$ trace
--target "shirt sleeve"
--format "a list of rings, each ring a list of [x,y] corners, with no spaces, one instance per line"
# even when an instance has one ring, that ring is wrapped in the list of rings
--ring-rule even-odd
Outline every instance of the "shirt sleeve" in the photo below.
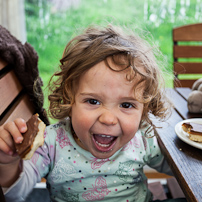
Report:
[[[31,160],[27,160],[29,161],[23,161],[22,166],[22,171],[18,179],[12,186],[7,189],[5,193],[5,197],[6,201],[13,202],[18,202],[25,201],[26,196],[31,192],[34,187],[36,183],[41,181],[41,177]],[[33,177],[28,177],[31,176]]]
[[[151,137],[145,137],[143,134],[142,139],[143,137],[143,142],[145,142],[146,156],[145,154],[144,160],[147,165],[156,170],[159,172],[174,176],[163,154],[162,153],[158,143],[157,139],[155,135],[151,135]]]
[[[21,171],[22,169],[22,171],[18,179],[12,186],[5,190],[5,197],[7,201],[12,202],[18,202],[25,201],[25,199],[32,190],[36,184],[36,183],[41,181],[41,178],[46,176],[48,173],[51,160],[49,155],[52,151],[53,154],[54,152],[49,145],[49,137],[47,137],[47,130],[45,130],[44,137],[45,138],[44,145],[38,148],[35,152],[33,156],[30,160],[22,161]]]

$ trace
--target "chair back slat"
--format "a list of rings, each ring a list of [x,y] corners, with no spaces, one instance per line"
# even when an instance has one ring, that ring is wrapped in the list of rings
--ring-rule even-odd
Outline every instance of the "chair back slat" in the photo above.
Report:
[[[26,120],[27,121],[35,112],[34,106],[27,93],[25,89],[15,74],[13,69],[11,65],[8,65],[0,59],[0,96],[1,94],[0,101],[0,125],[1,125],[9,121],[13,121],[15,119],[20,117]]]
[[[8,65],[7,64],[4,60],[3,60],[0,58],[0,70],[1,70]]]
[[[179,80],[177,79],[173,82],[175,82],[175,86],[176,88],[179,87],[185,87],[189,88],[192,87],[195,81],[196,80],[190,79],[181,79]]]
[[[173,29],[173,58],[174,62],[173,65],[173,69],[175,77],[174,82],[174,87],[189,87],[191,88],[194,82],[199,78],[202,73],[202,23],[198,23],[196,24],[192,24],[179,27]]]
[[[199,24],[192,24],[179,27],[173,29],[173,40],[176,41],[202,41],[202,23],[197,23]]]
[[[0,93],[1,97],[0,102],[0,113],[1,115],[4,111],[18,95],[22,90],[23,88],[19,81],[15,75],[13,71],[10,71],[0,79]]]
[[[202,58],[202,46],[184,46],[174,45],[173,49],[173,53],[174,59],[183,58]]]
[[[198,63],[184,62],[175,62],[174,65],[174,71],[178,74],[202,74],[201,72],[202,68],[202,63]]]
[[[25,94],[21,96],[16,100],[13,105],[9,108],[1,119],[0,121],[0,125],[1,125],[9,121],[11,121],[15,120],[15,119],[20,117],[24,119],[26,122],[35,112],[33,105],[30,101],[29,96],[26,94]]]

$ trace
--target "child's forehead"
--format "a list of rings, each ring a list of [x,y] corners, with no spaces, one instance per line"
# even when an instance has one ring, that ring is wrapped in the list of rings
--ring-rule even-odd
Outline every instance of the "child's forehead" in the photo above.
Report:
[[[100,81],[100,77],[103,83],[105,82],[106,86],[108,84],[112,84],[108,86],[113,86],[113,83],[119,82],[121,86],[126,84],[130,89],[132,85],[132,89],[136,90],[140,89],[144,86],[143,83],[138,84],[141,79],[141,77],[139,73],[135,73],[135,72],[132,66],[130,66],[126,68],[121,67],[115,64],[109,62],[107,65],[105,61],[102,61],[92,67],[83,74],[79,83],[82,85],[81,81],[82,82],[87,82],[87,83],[93,80],[95,82],[96,82]],[[85,79],[82,78],[86,77],[85,78]],[[109,63],[109,67],[108,65]]]
[[[105,60],[107,65],[112,69],[116,71],[122,71],[126,73],[131,72],[132,75],[134,72],[138,72],[143,73],[145,72],[145,68],[143,64],[142,63],[139,58],[131,57],[131,58],[126,56],[128,55],[119,54],[117,55],[111,56],[106,58]]]

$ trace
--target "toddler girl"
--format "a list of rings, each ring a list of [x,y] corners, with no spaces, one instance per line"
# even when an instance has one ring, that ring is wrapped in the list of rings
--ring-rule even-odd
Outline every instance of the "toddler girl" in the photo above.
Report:
[[[166,105],[167,101],[164,97],[161,84],[163,79],[151,47],[139,37],[133,34],[125,33],[118,27],[110,25],[106,27],[89,27],[84,33],[73,38],[67,45],[61,60],[60,71],[55,73],[52,78],[51,93],[49,97],[50,104],[49,111],[52,117],[61,121],[47,127],[44,135],[45,141],[44,145],[37,150],[30,161],[22,161],[14,152],[13,141],[20,143],[24,137],[20,134],[26,131],[26,124],[21,118],[1,126],[0,137],[0,173],[1,185],[8,188],[5,194],[8,201],[22,201],[42,177],[46,178],[51,200],[59,202],[66,201],[123,201],[127,202],[136,201],[141,202],[152,201],[152,196],[147,187],[147,181],[143,171],[143,166],[148,165],[161,172],[171,173],[160,150],[153,131],[155,127],[150,119],[151,114],[162,120],[166,117],[168,113]]]

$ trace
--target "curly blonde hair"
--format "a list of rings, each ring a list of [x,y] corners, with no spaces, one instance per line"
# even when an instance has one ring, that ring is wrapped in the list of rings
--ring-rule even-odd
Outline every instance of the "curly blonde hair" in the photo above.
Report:
[[[109,25],[105,27],[100,27],[92,26],[88,28],[81,34],[73,38],[67,45],[65,49],[61,60],[60,71],[55,73],[51,79],[50,86],[51,93],[48,98],[50,102],[49,111],[52,118],[58,119],[62,119],[69,116],[75,97],[77,84],[80,78],[85,72],[98,63],[104,60],[110,69],[111,68],[107,61],[110,56],[113,60],[113,62],[121,67],[120,70],[113,70],[116,71],[121,71],[131,67],[131,74],[126,76],[128,80],[132,80],[138,73],[141,77],[139,84],[143,83],[143,98],[139,101],[144,103],[144,106],[140,128],[145,126],[145,123],[151,127],[149,128],[155,128],[150,118],[150,114],[152,114],[161,120],[164,120],[169,113],[168,101],[164,95],[164,80],[157,59],[157,54],[161,54],[158,50],[156,55],[155,47],[151,47],[148,42],[137,35],[133,33],[126,33],[119,27]],[[123,60],[119,59],[124,57],[125,64],[122,64]],[[143,67],[144,71],[140,71]]]

